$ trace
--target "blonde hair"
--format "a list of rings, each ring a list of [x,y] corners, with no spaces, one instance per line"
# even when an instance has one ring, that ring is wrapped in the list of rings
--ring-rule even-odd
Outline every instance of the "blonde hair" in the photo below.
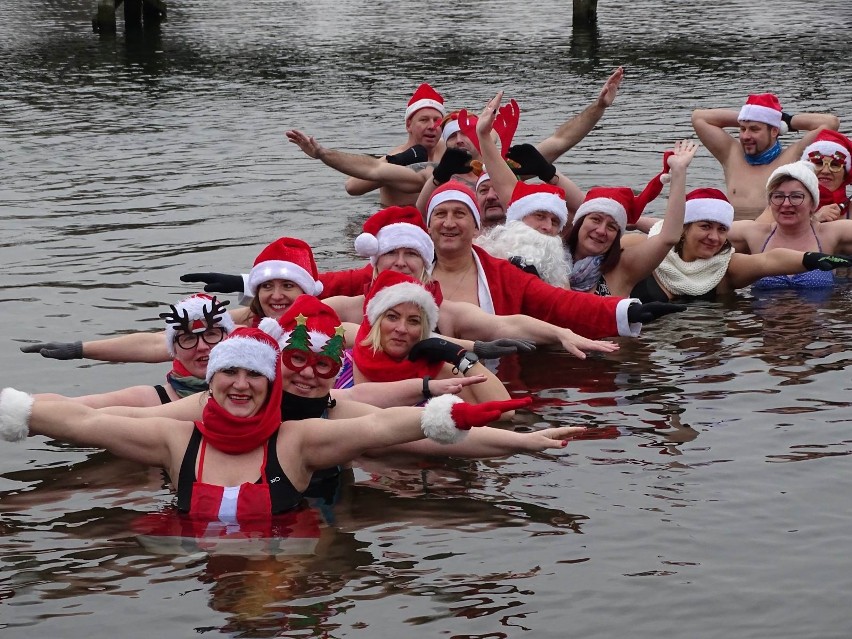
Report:
[[[417,276],[412,276],[419,280],[421,284],[426,285],[432,282],[432,278],[427,270],[425,261],[421,271],[421,273]],[[373,269],[372,279],[375,280],[379,273],[378,268],[374,264]]]
[[[392,309],[388,309],[381,314],[377,320],[371,327],[366,337],[362,340],[361,345],[371,347],[374,353],[382,350],[381,345],[381,333],[380,326],[381,322]],[[429,329],[428,319],[425,312],[422,307],[418,306],[421,323],[421,331],[420,340],[428,338],[431,333]]]

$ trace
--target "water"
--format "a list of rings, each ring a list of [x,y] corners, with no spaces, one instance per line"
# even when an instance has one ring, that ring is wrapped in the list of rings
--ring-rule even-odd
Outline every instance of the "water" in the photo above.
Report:
[[[561,354],[536,353],[503,372],[511,389],[533,391],[537,421],[590,425],[596,434],[562,451],[483,462],[390,460],[361,463],[310,552],[276,559],[164,555],[142,545],[130,526],[140,516],[170,502],[158,474],[101,453],[38,439],[0,448],[0,624],[4,637],[297,636],[609,637],[630,636],[845,637],[849,635],[849,455],[848,280],[820,299],[782,293],[758,300],[748,292],[648,326],[640,340],[624,340],[619,354],[580,362]],[[331,147],[380,153],[402,141],[404,104],[416,84],[427,79],[443,92],[450,106],[477,109],[500,87],[523,108],[519,140],[535,142],[590,102],[613,67],[626,65],[623,90],[592,135],[558,163],[578,184],[642,184],[657,171],[664,145],[690,134],[689,111],[697,106],[739,106],[747,93],[774,90],[789,111],[831,111],[848,122],[851,68],[842,48],[852,24],[848,3],[783,0],[763,7],[742,1],[601,3],[597,37],[571,31],[570,3],[543,0],[534,6],[497,0],[474,3],[316,2],[173,0],[160,34],[102,39],[89,31],[94,2],[37,0],[0,4],[0,121],[2,229],[2,386],[77,394],[162,380],[164,366],[49,361],[17,351],[25,340],[77,340],[158,328],[161,305],[192,291],[177,278],[194,270],[246,271],[259,248],[281,233],[310,241],[325,269],[357,264],[350,242],[378,200],[345,196],[340,175],[302,156],[282,135],[287,128],[303,128]],[[705,150],[690,167],[689,187],[720,185],[721,171]]]

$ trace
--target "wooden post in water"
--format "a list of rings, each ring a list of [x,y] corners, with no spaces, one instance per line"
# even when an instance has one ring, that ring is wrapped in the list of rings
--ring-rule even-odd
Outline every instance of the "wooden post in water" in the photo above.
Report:
[[[596,25],[597,17],[597,0],[573,0],[573,23],[575,27],[581,25],[585,27],[590,27]]]
[[[125,30],[127,32],[138,31],[142,30],[142,12],[143,0],[124,0],[124,8]]]
[[[166,0],[145,0],[142,7],[143,19],[145,28],[158,27],[160,23],[166,19]]]
[[[98,0],[96,13],[92,21],[93,31],[97,33],[116,33],[115,3],[114,0]]]

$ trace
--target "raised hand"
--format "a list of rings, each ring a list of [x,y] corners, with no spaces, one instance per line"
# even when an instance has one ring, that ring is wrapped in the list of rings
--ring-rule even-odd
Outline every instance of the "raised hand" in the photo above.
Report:
[[[677,312],[681,312],[687,309],[686,305],[663,302],[650,302],[648,303],[634,303],[629,306],[627,312],[627,318],[630,323],[648,323],[668,314]]]
[[[669,168],[674,169],[685,169],[689,166],[697,151],[700,145],[690,140],[681,140],[676,142],[671,153],[667,156],[666,160]]]
[[[289,130],[284,133],[289,141],[297,145],[305,154],[314,159],[318,159],[323,147],[318,143],[314,137],[298,130]]]
[[[205,282],[204,291],[212,293],[242,293],[244,290],[244,282],[241,275],[232,275],[214,272],[204,272],[200,273],[190,273],[179,276],[182,282]]]
[[[534,342],[507,338],[502,338],[492,341],[475,341],[473,352],[482,359],[494,359],[520,352],[527,352],[535,350],[536,346]]]
[[[605,83],[597,99],[597,105],[603,108],[607,108],[612,105],[624,76],[624,68],[620,66],[611,74]]]
[[[53,342],[28,344],[19,348],[23,353],[38,353],[47,358],[62,360],[79,359],[83,358],[83,350],[82,341],[79,341],[71,343]]]
[[[493,128],[503,95],[503,91],[499,91],[487,104],[478,118],[476,125],[476,132],[478,136],[485,136],[490,134]]]

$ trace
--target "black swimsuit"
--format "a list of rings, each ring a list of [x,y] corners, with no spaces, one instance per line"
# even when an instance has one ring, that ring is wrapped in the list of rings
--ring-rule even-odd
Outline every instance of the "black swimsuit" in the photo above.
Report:
[[[278,434],[277,429],[267,442],[267,449],[265,473],[268,480],[272,510],[271,514],[278,514],[291,510],[300,505],[303,495],[292,484],[281,467],[277,457],[276,447]],[[183,512],[189,512],[192,501],[192,495],[193,485],[196,481],[195,466],[202,438],[202,432],[195,426],[181,464],[177,486],[177,509]],[[257,485],[262,482],[262,478],[256,481]]]

